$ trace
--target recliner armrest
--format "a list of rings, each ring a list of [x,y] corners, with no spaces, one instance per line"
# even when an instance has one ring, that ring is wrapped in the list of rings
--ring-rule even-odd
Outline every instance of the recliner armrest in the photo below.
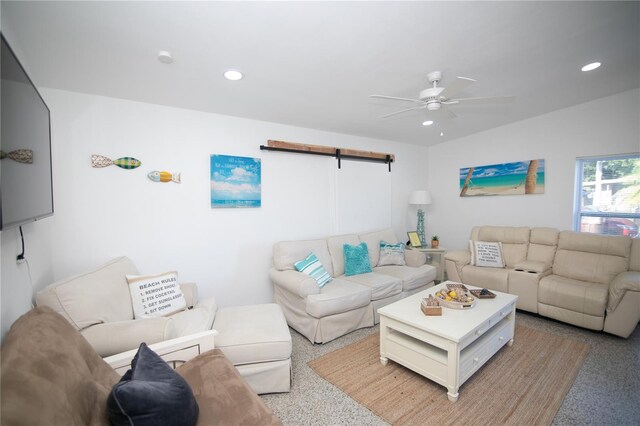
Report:
[[[609,297],[606,312],[610,313],[614,311],[624,296],[627,291],[635,291],[640,292],[640,272],[636,271],[627,271],[621,273],[616,276],[609,286]]]
[[[104,357],[137,348],[142,341],[148,345],[177,337],[172,318],[166,317],[155,317],[157,318],[139,319],[97,324],[86,328],[80,331],[87,340],[100,356]]]
[[[462,271],[463,267],[470,264],[471,256],[469,250],[460,250],[458,251],[453,251],[445,253],[444,257],[444,261],[447,274],[448,278],[453,281],[463,282],[462,275]]]
[[[455,263],[457,268],[460,269],[464,266],[470,264],[471,258],[469,250],[460,250],[458,251],[451,251],[445,253],[445,260],[451,261]]]
[[[550,269],[550,266],[543,262],[537,261],[525,260],[514,265],[514,270],[519,271],[533,273],[542,273]]]
[[[303,298],[311,294],[320,294],[320,289],[317,282],[314,278],[295,270],[283,270],[281,271],[271,267],[269,275],[272,283],[286,290]]]

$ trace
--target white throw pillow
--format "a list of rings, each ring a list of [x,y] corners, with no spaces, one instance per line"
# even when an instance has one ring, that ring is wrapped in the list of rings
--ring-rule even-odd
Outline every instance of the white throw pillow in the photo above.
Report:
[[[186,307],[186,300],[179,286],[176,271],[171,271],[153,275],[126,275],[129,286],[135,319],[166,316],[185,309]]]
[[[469,243],[471,258],[471,265],[482,267],[492,267],[501,268],[505,267],[502,251],[502,242],[487,242],[470,240]]]
[[[396,244],[391,244],[381,239],[380,243],[380,251],[379,260],[377,266],[396,265],[406,265],[404,254],[405,247],[404,243],[400,242]]]

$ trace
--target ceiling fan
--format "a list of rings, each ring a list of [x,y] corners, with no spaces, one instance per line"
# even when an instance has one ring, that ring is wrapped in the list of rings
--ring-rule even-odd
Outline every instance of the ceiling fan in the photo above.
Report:
[[[498,103],[507,103],[512,102],[515,98],[514,96],[492,97],[453,98],[454,95],[468,87],[476,81],[472,79],[464,77],[459,77],[450,85],[446,87],[438,87],[438,84],[442,78],[442,71],[434,71],[427,75],[428,79],[432,86],[421,91],[419,95],[419,99],[415,99],[374,94],[369,97],[374,98],[411,102],[415,104],[415,106],[397,111],[381,116],[382,119],[390,117],[410,111],[426,109],[427,111],[444,113],[444,117],[449,119],[458,116],[444,106],[463,104]]]

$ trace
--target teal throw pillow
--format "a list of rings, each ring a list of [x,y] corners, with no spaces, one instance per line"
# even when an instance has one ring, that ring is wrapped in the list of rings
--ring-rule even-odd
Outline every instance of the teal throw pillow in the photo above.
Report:
[[[314,253],[310,253],[306,258],[293,264],[298,271],[310,276],[316,280],[320,288],[324,287],[328,283],[332,280],[332,278],[325,269],[322,264]]]
[[[378,264],[378,266],[395,265],[404,265],[406,264],[404,256],[405,244],[401,242],[394,244],[387,243],[386,241],[382,240],[380,243],[380,254]]]
[[[356,246],[345,244],[343,246],[345,265],[345,276],[349,276],[372,272],[368,251],[367,244],[363,242]]]

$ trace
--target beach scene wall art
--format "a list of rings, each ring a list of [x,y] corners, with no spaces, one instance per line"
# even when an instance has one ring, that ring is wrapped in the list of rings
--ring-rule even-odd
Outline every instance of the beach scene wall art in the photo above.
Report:
[[[210,155],[211,171],[211,208],[253,208],[261,206],[261,159],[257,158],[243,157],[223,155]]]
[[[545,181],[545,170],[544,159],[533,160],[490,165],[461,168],[459,177],[460,191],[460,197],[496,195],[519,195],[540,194],[544,193]]]

